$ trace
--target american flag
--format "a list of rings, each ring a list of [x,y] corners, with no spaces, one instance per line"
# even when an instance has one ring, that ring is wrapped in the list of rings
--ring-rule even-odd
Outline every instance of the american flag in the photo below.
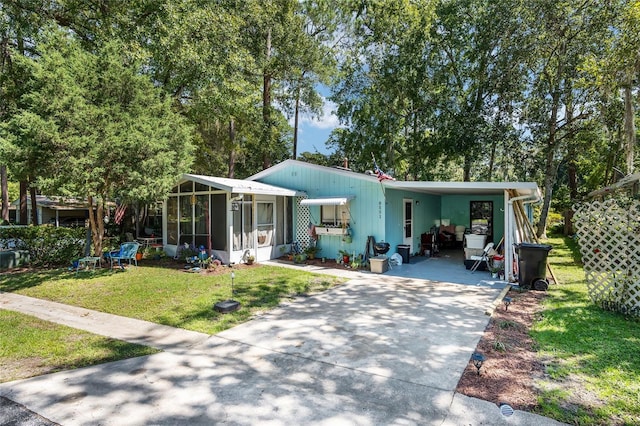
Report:
[[[377,164],[377,163],[374,158],[374,172],[376,175],[379,181],[381,182],[384,180],[391,180],[395,181],[395,178],[394,178],[387,174],[382,171]]]
[[[116,224],[121,224],[122,220],[123,220],[126,209],[126,204],[121,204],[116,207],[115,211],[115,215],[114,219]]]

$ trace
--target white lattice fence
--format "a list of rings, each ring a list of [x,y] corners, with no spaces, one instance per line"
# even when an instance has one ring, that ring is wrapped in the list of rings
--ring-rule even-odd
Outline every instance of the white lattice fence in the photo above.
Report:
[[[579,245],[583,260],[589,294],[593,302],[605,309],[640,317],[640,202],[636,200],[627,201],[612,198],[604,201],[595,201],[574,206],[574,218]]]
[[[307,197],[296,197],[297,211],[297,218],[296,241],[298,242],[300,250],[303,250],[310,245],[311,238],[309,234],[309,230],[308,226],[311,220],[311,216],[309,206],[303,205],[299,205],[301,201]]]

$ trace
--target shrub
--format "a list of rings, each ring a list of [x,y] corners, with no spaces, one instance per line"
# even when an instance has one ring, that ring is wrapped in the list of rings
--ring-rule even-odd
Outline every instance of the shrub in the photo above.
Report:
[[[83,228],[54,227],[46,225],[32,226],[0,228],[0,241],[7,241],[12,240],[15,244],[15,249],[28,251],[30,266],[45,267],[67,265],[71,260],[83,257],[87,230]]]

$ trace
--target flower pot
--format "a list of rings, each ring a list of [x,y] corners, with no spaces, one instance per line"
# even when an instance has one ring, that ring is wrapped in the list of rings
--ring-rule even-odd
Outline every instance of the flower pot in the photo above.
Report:
[[[342,259],[344,264],[347,265],[348,265],[350,261],[350,257],[347,255],[343,255]]]
[[[136,260],[139,261],[143,259],[143,254],[141,253],[136,253]]]

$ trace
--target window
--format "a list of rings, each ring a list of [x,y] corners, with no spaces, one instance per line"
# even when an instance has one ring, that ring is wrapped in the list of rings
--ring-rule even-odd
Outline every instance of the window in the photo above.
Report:
[[[181,195],[179,198],[179,244],[193,244],[193,212],[191,200],[191,195]]]
[[[178,245],[178,225],[179,221],[178,212],[178,197],[174,196],[168,198],[167,205],[167,244]]]
[[[272,245],[272,241],[274,229],[274,202],[259,202],[256,204],[257,212],[258,245],[259,247]]]
[[[252,203],[250,195],[245,194],[243,200],[237,201],[238,209],[233,211],[233,250],[236,251],[254,248],[253,247],[253,230],[253,224]]]
[[[488,242],[492,236],[493,210],[493,201],[472,201],[470,204],[470,219],[471,233],[476,234],[488,235]]]
[[[348,205],[321,205],[321,223],[324,225],[332,225],[336,226],[341,225],[348,225],[349,223],[350,216],[348,208]]]

